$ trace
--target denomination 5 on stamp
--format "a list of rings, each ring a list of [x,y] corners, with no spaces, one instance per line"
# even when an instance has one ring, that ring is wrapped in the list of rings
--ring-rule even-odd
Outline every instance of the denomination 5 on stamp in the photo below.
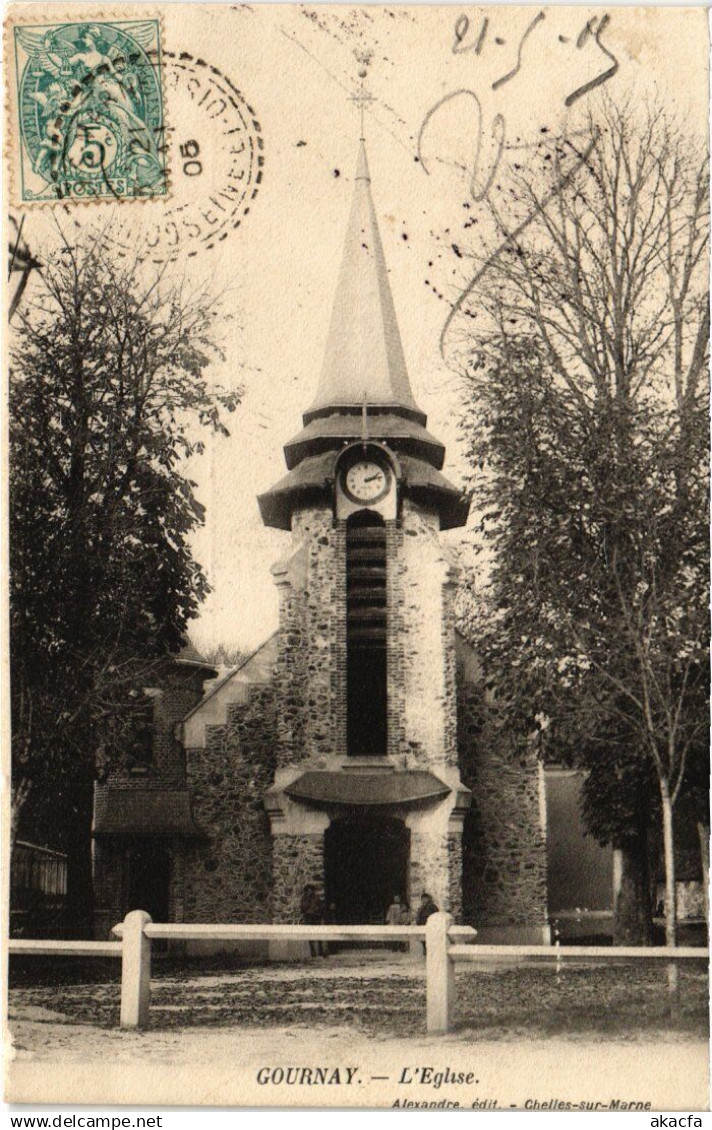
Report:
[[[16,203],[162,198],[168,194],[167,178],[160,24],[157,19],[96,21],[17,24],[11,27],[14,69],[10,129],[14,160],[13,195]]]

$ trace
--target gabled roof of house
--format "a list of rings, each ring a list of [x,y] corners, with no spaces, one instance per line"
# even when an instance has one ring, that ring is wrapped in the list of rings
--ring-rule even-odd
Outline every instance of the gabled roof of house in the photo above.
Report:
[[[255,648],[235,667],[231,670],[213,686],[209,690],[195,707],[184,717],[183,721],[186,722],[232,680],[263,650],[278,633],[279,628],[274,630],[270,635]]]

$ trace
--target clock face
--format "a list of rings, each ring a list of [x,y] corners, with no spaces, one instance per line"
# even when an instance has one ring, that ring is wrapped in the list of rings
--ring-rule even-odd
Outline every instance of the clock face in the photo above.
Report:
[[[371,503],[378,501],[387,493],[389,486],[389,474],[387,470],[377,463],[371,460],[363,459],[351,465],[345,474],[344,483],[344,489],[349,498],[356,502]]]

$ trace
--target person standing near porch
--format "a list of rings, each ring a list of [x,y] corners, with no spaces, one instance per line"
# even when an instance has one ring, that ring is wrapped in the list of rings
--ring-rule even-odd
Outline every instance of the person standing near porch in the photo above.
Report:
[[[304,925],[320,925],[324,919],[324,909],[322,900],[314,884],[306,884],[303,889],[300,906],[302,921]],[[325,956],[323,944],[321,940],[316,939],[309,942],[311,956]]]
[[[428,892],[423,892],[421,896],[421,900],[416,913],[416,925],[425,925],[429,917],[433,914],[439,912],[439,907]]]
[[[385,920],[387,925],[394,926],[398,926],[403,924],[403,907],[400,895],[395,894],[392,902],[387,911]]]
[[[429,893],[424,891],[421,895],[421,900],[416,913],[415,923],[420,926],[424,926],[431,915],[438,912],[439,908]],[[422,953],[426,954],[426,944],[424,940],[422,943]]]
[[[386,913],[386,925],[393,926],[399,926],[404,924],[404,910],[400,895],[394,894],[393,900]],[[392,947],[395,951],[399,951],[404,948],[401,942],[393,942]]]

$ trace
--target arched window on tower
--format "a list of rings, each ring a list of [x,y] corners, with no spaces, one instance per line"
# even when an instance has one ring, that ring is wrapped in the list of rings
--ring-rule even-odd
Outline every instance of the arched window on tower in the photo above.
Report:
[[[387,591],[386,530],[382,516],[370,511],[359,511],[348,518],[346,544],[347,593],[347,755],[356,757],[385,756],[387,751]]]

